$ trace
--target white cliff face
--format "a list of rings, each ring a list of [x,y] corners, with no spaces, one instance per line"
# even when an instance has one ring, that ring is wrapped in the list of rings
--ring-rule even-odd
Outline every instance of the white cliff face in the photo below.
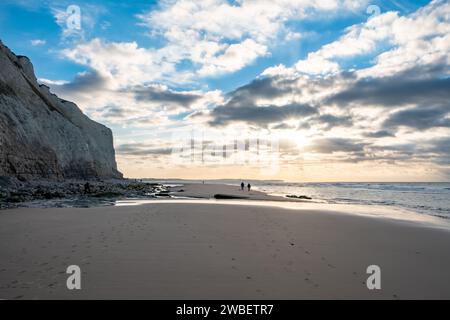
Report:
[[[15,56],[11,51],[0,42],[0,176],[14,176],[28,178],[121,178],[122,174],[117,169],[112,133],[110,129],[90,119],[73,103],[60,99],[49,91],[48,87],[38,84],[34,72],[33,67],[28,58]]]

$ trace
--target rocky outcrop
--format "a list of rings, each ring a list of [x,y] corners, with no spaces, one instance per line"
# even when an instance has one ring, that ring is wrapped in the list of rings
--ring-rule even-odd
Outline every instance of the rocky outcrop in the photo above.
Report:
[[[61,99],[50,92],[48,87],[39,85],[35,76],[32,63],[27,57],[16,56],[0,42],[0,176],[10,176],[28,179],[44,178],[49,179],[80,178],[86,179],[97,178],[121,178],[122,174],[117,171],[112,133],[110,129],[89,119],[75,104]]]

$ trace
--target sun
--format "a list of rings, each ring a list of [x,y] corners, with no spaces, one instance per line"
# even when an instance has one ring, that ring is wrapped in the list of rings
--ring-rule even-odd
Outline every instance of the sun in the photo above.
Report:
[[[304,148],[308,143],[306,133],[302,130],[289,129],[287,130],[282,130],[276,134],[277,139],[281,141],[288,141],[294,145],[300,150]]]

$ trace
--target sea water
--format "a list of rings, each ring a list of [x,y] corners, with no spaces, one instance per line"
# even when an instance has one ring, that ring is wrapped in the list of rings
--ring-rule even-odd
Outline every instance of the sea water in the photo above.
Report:
[[[423,214],[427,214],[444,218],[450,218],[450,183],[297,183],[275,182],[253,182],[254,187],[258,190],[271,194],[284,196],[289,195],[303,195],[311,197],[314,201],[328,203],[375,205],[379,205],[396,207]]]

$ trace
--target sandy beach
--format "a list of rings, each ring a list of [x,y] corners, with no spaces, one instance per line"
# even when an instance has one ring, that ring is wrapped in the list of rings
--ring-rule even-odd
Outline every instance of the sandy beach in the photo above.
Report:
[[[294,202],[298,202],[302,200],[288,198],[277,196],[269,195],[259,191],[251,189],[252,190],[248,191],[246,186],[242,192],[239,186],[220,184],[203,184],[199,183],[197,184],[187,184],[181,187],[173,187],[172,190],[174,195],[178,197],[183,197],[205,199],[213,199],[215,195],[224,195],[232,197],[241,198],[244,200],[252,200],[275,201]]]
[[[412,221],[357,214],[344,206],[323,205],[314,210],[314,205],[297,203],[298,208],[284,208],[281,201],[264,204],[264,199],[277,200],[254,190],[249,196],[255,200],[243,204],[238,201],[159,201],[143,205],[88,208],[16,209],[0,211],[0,299],[316,299],[446,299],[450,298],[450,233],[446,220]],[[215,193],[241,193],[236,187],[213,185],[184,186],[181,194],[209,198]],[[82,269],[81,290],[68,290],[66,268],[70,265],[77,265]],[[370,265],[378,265],[381,269],[381,290],[368,290],[366,268]]]

